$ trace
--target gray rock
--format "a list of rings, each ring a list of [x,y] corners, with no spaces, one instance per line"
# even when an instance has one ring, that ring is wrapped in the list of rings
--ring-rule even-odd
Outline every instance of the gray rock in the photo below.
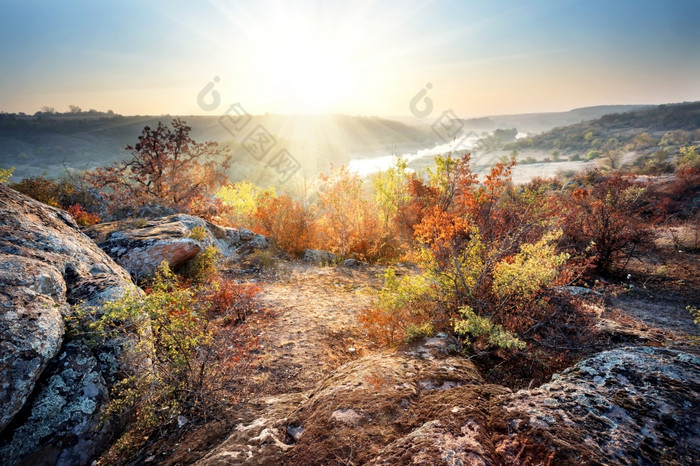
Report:
[[[346,259],[341,262],[340,264],[342,267],[353,268],[359,267],[365,265],[366,265],[366,263],[355,259],[349,258],[351,259]]]
[[[604,352],[583,361],[553,377],[553,381],[533,390],[522,390],[508,397],[503,405],[513,436],[526,436],[531,432],[545,430],[545,442],[554,445],[564,442],[574,446],[583,463],[602,462],[609,464],[664,464],[673,461],[682,464],[692,464],[700,453],[700,373],[700,357],[668,349],[649,347],[627,347]],[[514,459],[518,453],[504,446],[505,461]]]
[[[265,249],[269,246],[268,240],[265,236],[258,234],[257,233],[249,243],[250,247],[254,249]]]
[[[66,325],[64,319],[71,316],[75,304],[97,305],[122,295],[133,286],[129,275],[84,235],[66,212],[42,204],[0,184],[0,429],[3,439],[0,443],[0,456],[5,464],[23,463],[86,464],[105,444],[115,428],[102,420],[101,410],[108,397],[108,380],[113,381],[119,365],[115,358],[120,350],[119,345],[110,345],[100,349],[99,357],[78,340],[68,341],[64,339]]]
[[[337,256],[331,252],[315,249],[307,249],[304,254],[303,261],[319,265],[324,264],[329,264],[337,262]]]
[[[239,237],[241,242],[247,242],[252,241],[255,235],[255,233],[250,230],[244,228],[239,230]]]
[[[84,230],[86,234],[93,238],[103,250],[137,279],[152,275],[163,260],[172,268],[176,268],[184,264],[209,246],[215,246],[226,257],[248,253],[255,249],[263,249],[268,247],[268,239],[261,235],[256,235],[249,230],[238,230],[218,226],[196,217],[183,214],[179,214],[148,220],[142,219],[104,223],[95,225]],[[196,227],[204,234],[197,235],[192,234]]]

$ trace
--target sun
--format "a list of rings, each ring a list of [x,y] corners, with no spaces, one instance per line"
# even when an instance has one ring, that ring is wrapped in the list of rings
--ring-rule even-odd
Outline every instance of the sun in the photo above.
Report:
[[[302,31],[297,31],[297,34],[284,34],[284,38],[274,39],[266,47],[268,51],[266,57],[269,62],[264,68],[267,74],[268,84],[283,92],[285,99],[293,101],[293,106],[303,113],[324,113],[332,110],[334,105],[343,100],[350,88],[354,77],[352,67],[348,57],[340,55],[337,50],[332,50],[318,38],[312,37]],[[338,40],[328,40],[329,44]]]
[[[327,113],[343,106],[352,96],[353,89],[360,80],[363,68],[362,59],[363,42],[349,22],[345,23],[334,21],[303,8],[289,9],[283,5],[261,16],[261,21],[247,31],[246,51],[253,69],[247,70],[254,78],[258,87],[275,101],[276,106],[289,109],[295,113]]]

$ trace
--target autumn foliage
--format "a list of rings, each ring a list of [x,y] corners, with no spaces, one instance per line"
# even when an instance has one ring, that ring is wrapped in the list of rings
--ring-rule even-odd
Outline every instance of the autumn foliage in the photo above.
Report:
[[[99,168],[88,174],[89,181],[96,187],[104,191],[112,209],[135,208],[146,205],[153,204],[168,207],[178,211],[209,218],[218,215],[222,207],[221,203],[213,197],[215,190],[226,182],[227,178],[225,171],[229,166],[231,157],[224,148],[220,148],[215,142],[198,143],[190,137],[191,128],[182,120],[174,119],[169,127],[159,122],[156,128],[145,127],[134,146],[127,146],[126,150],[131,152],[131,158],[104,168]]]
[[[641,216],[648,208],[648,188],[640,183],[635,183],[632,177],[617,173],[602,177],[591,185],[578,188],[556,199],[562,215],[562,223],[564,231],[565,245],[572,253],[591,257],[598,273],[610,273],[617,267],[622,269],[630,259],[646,249],[652,238],[652,232],[649,220]]]
[[[310,238],[310,220],[308,212],[297,202],[288,196],[284,195],[279,197],[266,196],[261,201],[254,215],[256,222],[257,231],[274,239],[278,246],[284,251],[295,256],[301,256],[309,246]]]

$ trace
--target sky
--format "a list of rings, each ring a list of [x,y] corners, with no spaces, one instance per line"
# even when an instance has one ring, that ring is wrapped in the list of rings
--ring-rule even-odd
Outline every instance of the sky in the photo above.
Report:
[[[305,114],[338,113],[357,115],[410,116],[415,108],[425,109],[428,97],[436,114],[450,108],[460,117],[567,110],[586,106],[614,104],[653,104],[700,100],[700,1],[695,0],[411,1],[214,0],[195,2],[183,0],[119,1],[65,0],[61,1],[1,0],[0,5],[0,111],[33,113],[46,105],[65,112],[70,105],[127,115],[222,114],[235,103],[250,113]]]

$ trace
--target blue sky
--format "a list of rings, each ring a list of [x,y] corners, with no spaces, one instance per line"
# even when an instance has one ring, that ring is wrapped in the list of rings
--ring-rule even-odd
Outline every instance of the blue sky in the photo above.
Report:
[[[463,116],[561,110],[598,104],[659,103],[700,99],[700,2],[696,1],[464,1],[310,1],[285,2],[281,0],[188,2],[184,1],[67,1],[4,0],[0,5],[0,110],[34,112],[44,105],[65,111],[70,104],[127,114],[209,114],[197,104],[197,93],[217,76],[216,88],[224,102],[240,102],[253,113],[343,113],[373,115],[407,115],[409,100],[428,83],[432,83],[431,97],[440,108],[451,108]]]

